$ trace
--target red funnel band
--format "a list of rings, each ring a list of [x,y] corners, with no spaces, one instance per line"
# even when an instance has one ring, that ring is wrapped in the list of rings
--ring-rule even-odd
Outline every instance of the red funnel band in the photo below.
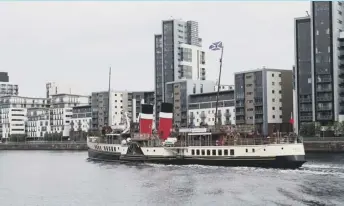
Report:
[[[165,140],[170,136],[172,128],[173,122],[173,115],[172,113],[168,113],[160,112],[159,115],[159,135],[161,139]]]
[[[152,133],[153,116],[152,114],[145,114],[141,113],[140,116],[140,134],[147,134],[151,135]]]

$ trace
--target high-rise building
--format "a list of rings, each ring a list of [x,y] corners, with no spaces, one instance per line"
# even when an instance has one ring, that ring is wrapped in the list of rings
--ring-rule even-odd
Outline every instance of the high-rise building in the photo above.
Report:
[[[342,38],[344,27],[343,20],[344,7],[342,2],[334,1],[311,1],[311,17],[297,18],[295,21],[295,87],[294,101],[295,129],[297,133],[300,125],[304,122],[316,121],[323,125],[327,125],[330,122],[344,120],[344,55],[344,42]]]
[[[156,111],[159,112],[161,102],[166,102],[166,96],[170,95],[166,89],[166,83],[176,81],[181,79],[206,80],[206,70],[205,53],[202,49],[202,41],[199,37],[198,27],[198,23],[194,21],[184,21],[173,19],[171,20],[166,20],[162,21],[162,34],[155,35],[155,90],[156,99],[155,100]],[[156,114],[156,123],[158,118]]]
[[[7,72],[0,72],[0,82],[9,82],[9,77]]]
[[[256,129],[260,134],[267,135],[271,134],[273,132],[292,132],[292,128],[289,123],[293,109],[291,101],[293,97],[292,78],[292,70],[282,70],[263,68],[260,69],[235,73],[235,97],[236,103],[235,105],[236,125],[244,124],[247,125],[254,125]]]

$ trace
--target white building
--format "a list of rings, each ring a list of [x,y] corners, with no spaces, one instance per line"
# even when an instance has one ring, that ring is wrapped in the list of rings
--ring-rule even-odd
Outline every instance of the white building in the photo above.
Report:
[[[91,128],[92,113],[91,109],[91,105],[87,105],[85,106],[79,106],[73,107],[72,113],[72,120],[73,130],[76,131],[81,131],[88,132]]]
[[[26,133],[28,138],[38,139],[42,139],[46,136],[45,135],[51,132],[50,127],[50,115],[49,108],[32,108],[27,110],[27,111]]]
[[[58,94],[56,95],[52,95],[51,104],[50,114],[50,118],[51,132],[56,133],[54,132],[61,133],[65,137],[69,136],[70,130],[71,129],[70,125],[72,117],[73,111],[72,107],[84,105],[89,105],[89,96],[78,95],[70,94]]]
[[[49,99],[43,98],[22,97],[18,96],[0,96],[0,118],[1,116],[0,125],[0,133],[1,137],[6,139],[12,134],[25,134],[25,127],[27,119],[27,109],[34,108],[48,108],[50,103]]]
[[[189,97],[189,104],[188,108],[189,108],[188,112],[189,116],[189,126],[196,127],[208,125],[207,126],[215,126],[215,118],[216,104],[217,92],[209,92],[207,93],[191,94]],[[225,91],[220,91],[219,95],[218,110],[218,125],[231,125],[235,124],[235,109],[234,90],[223,90]]]
[[[0,82],[0,96],[7,96],[11,95],[16,96],[19,94],[19,89],[17,84],[14,84],[6,82]]]
[[[92,130],[101,130],[105,126],[116,126],[121,123],[122,117],[123,112],[128,112],[128,104],[130,108],[133,105],[129,105],[128,98],[128,92],[124,91],[116,91],[112,90],[111,92],[107,91],[97,92],[93,92],[91,97],[92,119]],[[110,95],[110,101],[109,100],[109,93]]]

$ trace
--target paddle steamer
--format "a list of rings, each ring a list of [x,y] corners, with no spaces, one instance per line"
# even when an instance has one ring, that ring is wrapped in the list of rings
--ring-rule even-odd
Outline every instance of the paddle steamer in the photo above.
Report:
[[[216,133],[210,132],[205,128],[191,128],[179,129],[178,133],[174,135],[171,134],[172,128],[172,105],[167,103],[163,103],[159,115],[159,127],[156,135],[152,133],[153,114],[153,105],[142,104],[142,112],[139,117],[139,125],[140,127],[138,135],[130,131],[130,122],[126,115],[126,128],[120,134],[107,134],[102,138],[92,137],[88,137],[89,159],[109,161],[152,163],[186,165],[193,164],[217,166],[232,166],[255,167],[295,169],[301,167],[305,162],[305,154],[303,142],[299,137],[291,135],[271,137],[259,137],[243,138],[239,132],[233,127],[226,131]]]

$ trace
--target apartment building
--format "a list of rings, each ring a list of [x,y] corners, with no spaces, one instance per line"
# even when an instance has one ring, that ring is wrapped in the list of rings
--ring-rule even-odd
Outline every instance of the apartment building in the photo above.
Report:
[[[11,95],[15,96],[19,94],[19,89],[17,84],[15,84],[7,82],[0,82],[0,96],[7,96]]]
[[[181,79],[204,80],[206,79],[206,59],[204,50],[202,48],[202,40],[199,38],[198,23],[194,21],[185,21],[174,19],[162,21],[162,33],[154,36],[155,47],[155,68],[154,72],[155,76],[155,110],[159,112],[161,103],[166,101],[166,97],[171,95],[166,88],[166,83],[176,81]],[[156,122],[159,123],[158,118],[156,114]]]
[[[11,134],[26,134],[25,127],[27,119],[27,109],[39,108],[44,109],[49,108],[50,104],[50,100],[45,98],[37,98],[17,96],[0,96],[0,134],[2,139],[6,139],[9,138]]]
[[[47,134],[51,132],[50,125],[50,115],[49,108],[31,108],[27,109],[27,115],[26,130],[26,134],[28,138],[35,139],[44,139],[44,138]]]
[[[343,33],[344,27],[343,23],[344,19],[343,15],[344,9],[343,2],[339,1],[315,1],[311,3],[311,16],[306,17],[296,18],[294,23],[295,29],[295,64],[294,75],[295,79],[294,102],[295,130],[297,133],[302,123],[316,121],[323,125],[328,125],[331,121],[344,121],[344,85],[343,81],[344,77],[344,57],[343,53],[344,49],[344,35]]]
[[[283,70],[264,68],[236,73],[235,74],[235,106],[236,124],[255,125],[256,130],[260,133],[266,135],[279,131],[282,132],[291,132],[292,129],[289,123],[293,109],[292,102],[293,95],[292,80],[292,70]]]
[[[51,132],[56,133],[54,132],[61,133],[63,137],[68,137],[71,127],[71,122],[73,111],[73,107],[85,105],[89,105],[89,96],[78,95],[72,94],[57,94],[55,95],[51,95],[51,99],[50,120],[50,124]]]
[[[193,94],[189,95],[188,113],[189,119],[189,127],[211,126],[215,126],[215,114],[216,110],[217,90],[212,92]],[[217,125],[231,125],[235,124],[235,106],[234,89],[229,90],[223,90],[219,92],[218,107],[218,116]]]
[[[169,95],[165,97],[165,102],[174,104],[173,113],[173,117],[174,125],[180,127],[187,127],[189,120],[188,115],[189,95],[199,93],[213,92],[214,90],[215,82],[211,81],[203,80],[198,80],[182,79],[184,80],[179,80],[172,82],[168,82],[166,85],[166,90]]]
[[[118,126],[122,121],[122,116],[124,112],[128,112],[128,92],[124,91],[105,91],[101,92],[93,92],[91,97],[92,119],[92,130],[101,130],[105,126]],[[110,100],[108,99],[110,95]]]
[[[79,106],[73,107],[72,112],[72,118],[71,122],[73,130],[76,131],[82,131],[87,132],[91,129],[91,125],[92,115],[91,105],[82,105],[84,106]]]
[[[154,105],[155,101],[155,95],[154,91],[137,91],[133,92],[129,92],[128,95],[128,115],[132,122],[134,123],[138,123],[138,119],[139,115],[141,112],[141,104],[149,104]]]

